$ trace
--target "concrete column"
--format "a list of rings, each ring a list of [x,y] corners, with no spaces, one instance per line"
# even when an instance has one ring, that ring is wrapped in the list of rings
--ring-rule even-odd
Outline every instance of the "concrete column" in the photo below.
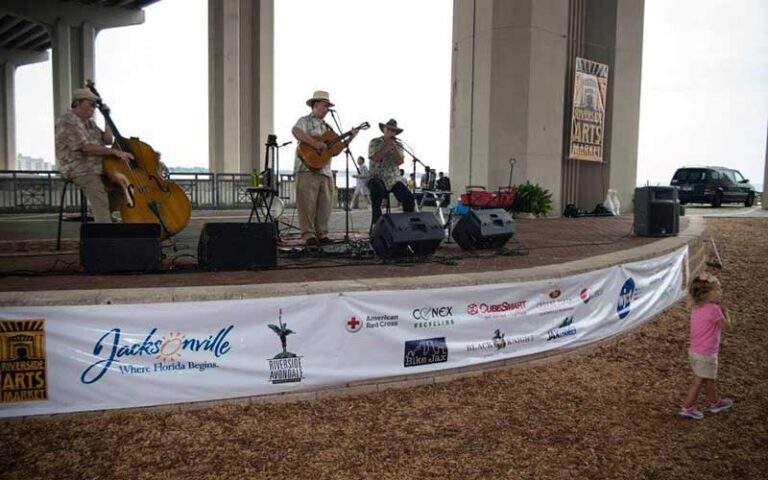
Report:
[[[246,173],[262,168],[266,137],[273,130],[273,55],[274,7],[273,0],[209,0],[209,167],[212,172],[223,173]]]
[[[0,170],[12,170],[16,169],[15,115],[15,107],[14,103],[15,91],[15,81],[14,77],[16,68],[14,64],[6,61],[0,64]]]
[[[450,153],[450,169],[453,183],[461,190],[467,184],[483,185],[490,189],[507,185],[510,168],[508,160],[515,157],[513,184],[528,180],[552,191],[554,209],[550,214],[559,215],[561,188],[563,110],[568,4],[558,0],[496,0],[490,1],[454,0],[454,13]]]
[[[90,22],[84,22],[77,26],[73,26],[60,19],[52,28],[52,57],[54,101],[54,114],[56,118],[67,111],[70,107],[70,103],[72,90],[85,87],[85,83],[87,79],[95,80],[95,44],[96,30]]]
[[[57,118],[69,109],[72,89],[71,64],[72,51],[70,39],[70,26],[66,23],[59,21],[52,28],[51,34],[52,40],[52,77],[53,85],[54,117]]]
[[[632,198],[636,182],[641,78],[644,4],[644,0],[587,0],[586,5],[585,58],[609,65],[607,104],[604,134],[604,154],[603,163],[579,162],[578,207],[590,210],[603,201],[609,188],[617,190],[621,205],[621,209],[624,213],[632,211]]]

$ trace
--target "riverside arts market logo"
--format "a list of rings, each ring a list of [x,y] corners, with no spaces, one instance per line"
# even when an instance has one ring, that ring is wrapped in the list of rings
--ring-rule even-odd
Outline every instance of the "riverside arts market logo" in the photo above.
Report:
[[[0,320],[0,404],[33,401],[44,401],[48,399],[47,392],[46,357],[44,323],[42,318],[32,320]]]
[[[443,363],[447,362],[448,356],[448,348],[446,342],[445,337],[437,337],[427,339],[411,340],[405,341],[404,356],[404,368],[415,367],[438,363]]]
[[[272,384],[278,384],[300,382],[303,378],[303,371],[301,361],[302,357],[288,351],[287,348],[287,337],[295,332],[287,328],[287,323],[282,323],[282,311],[280,308],[278,325],[270,324],[267,326],[280,338],[282,350],[271,359],[267,359],[270,370],[270,380]]]
[[[207,353],[217,359],[227,355],[232,348],[226,336],[233,330],[234,324],[220,329],[217,333],[202,337],[196,337],[178,332],[170,332],[168,336],[156,337],[157,328],[152,328],[142,341],[123,340],[121,328],[113,328],[102,336],[94,345],[93,356],[98,359],[84,370],[80,379],[83,384],[92,384],[104,377],[114,364],[120,373],[126,375],[141,375],[185,371],[202,372],[220,367],[216,361],[181,361],[183,355],[187,352]],[[137,360],[148,357],[157,360],[151,366],[131,363],[132,359]]]

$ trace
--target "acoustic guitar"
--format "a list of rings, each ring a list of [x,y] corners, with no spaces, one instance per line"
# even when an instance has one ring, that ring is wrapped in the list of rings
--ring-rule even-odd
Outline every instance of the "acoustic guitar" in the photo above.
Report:
[[[354,129],[337,136],[333,130],[329,130],[321,136],[314,136],[313,138],[326,144],[328,148],[322,152],[307,144],[301,141],[297,147],[299,157],[307,168],[313,171],[317,171],[323,168],[330,163],[331,159],[341,153],[347,145],[346,139],[351,136],[355,129]],[[355,128],[359,130],[364,130],[370,127],[369,122],[364,122]]]

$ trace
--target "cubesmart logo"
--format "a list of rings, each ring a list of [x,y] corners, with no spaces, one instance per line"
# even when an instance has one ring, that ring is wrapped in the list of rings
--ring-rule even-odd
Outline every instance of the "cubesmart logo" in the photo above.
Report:
[[[630,276],[624,283],[620,292],[617,307],[617,312],[619,319],[623,319],[629,315],[631,302],[635,294],[636,289],[634,280]]]

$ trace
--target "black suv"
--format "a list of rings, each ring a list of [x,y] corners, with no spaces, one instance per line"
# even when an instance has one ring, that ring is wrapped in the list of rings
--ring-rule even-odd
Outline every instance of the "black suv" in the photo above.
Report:
[[[737,170],[721,167],[684,167],[677,170],[671,181],[671,186],[678,187],[680,204],[693,203],[710,203],[715,208],[720,207],[722,203],[742,203],[748,207],[753,206],[755,199],[755,189]]]

